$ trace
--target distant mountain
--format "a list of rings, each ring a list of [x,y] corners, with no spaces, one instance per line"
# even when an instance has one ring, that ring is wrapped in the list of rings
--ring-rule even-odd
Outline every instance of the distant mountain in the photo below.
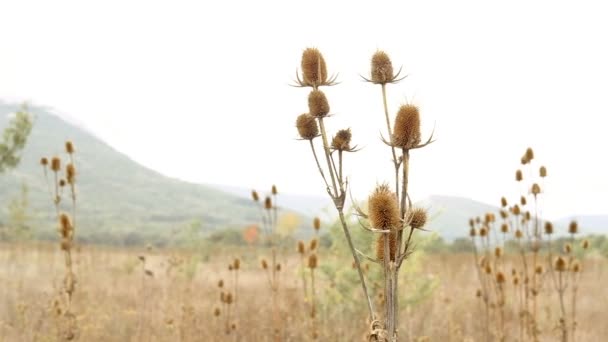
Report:
[[[32,132],[24,151],[21,163],[16,170],[0,175],[0,222],[6,221],[8,201],[19,194],[21,182],[28,184],[31,211],[35,224],[51,230],[53,207],[39,162],[41,157],[51,157],[56,152],[65,157],[63,150],[64,142],[68,139],[73,141],[77,149],[76,162],[78,173],[78,209],[81,234],[90,234],[98,232],[126,232],[133,231],[168,230],[198,219],[206,230],[258,222],[258,212],[250,200],[210,187],[169,178],[138,164],[125,155],[112,148],[89,132],[67,122],[52,113],[48,108],[33,106],[30,111],[35,117]],[[17,111],[18,105],[0,102],[0,129],[6,127],[9,114]]]

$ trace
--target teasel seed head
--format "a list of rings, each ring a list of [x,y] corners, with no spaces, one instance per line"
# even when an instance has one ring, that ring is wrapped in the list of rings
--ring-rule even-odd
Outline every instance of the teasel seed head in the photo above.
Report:
[[[572,252],[572,245],[568,243],[566,244],[565,244],[563,248],[564,248],[564,253],[569,254]]]
[[[327,84],[327,69],[325,61],[322,55],[318,49],[314,48],[308,48],[303,51],[301,62],[302,73],[302,77],[303,85],[315,87],[321,85]]]
[[[505,234],[509,232],[509,227],[507,223],[503,223],[501,226],[501,232]]]
[[[51,170],[55,172],[59,172],[61,169],[61,161],[59,157],[55,156],[56,157],[52,157],[51,162]]]
[[[331,144],[332,149],[340,151],[347,151],[351,150],[350,143],[352,136],[352,134],[349,127],[349,129],[345,129],[339,130],[333,138]]]
[[[486,274],[491,274],[492,272],[492,268],[490,264],[486,264],[485,266],[485,270]]]
[[[581,265],[578,261],[574,261],[571,267],[572,272],[577,273],[581,271]]]
[[[541,166],[539,170],[539,174],[541,178],[545,178],[547,175],[547,170],[545,166]]]
[[[523,175],[521,170],[517,170],[516,173],[515,178],[517,182],[518,180],[518,182],[523,180]]]
[[[264,270],[266,270],[268,268],[268,264],[266,260],[264,259],[261,260],[261,265]]]
[[[231,292],[228,292],[225,297],[226,301],[226,305],[227,304],[229,305],[233,303],[233,297]]]
[[[70,163],[69,162],[66,166],[66,174],[67,182],[72,185],[74,185],[76,180],[75,181],[76,171],[74,164]]]
[[[318,118],[322,118],[328,115],[330,108],[327,98],[323,92],[315,89],[311,91],[308,98],[309,114],[314,117]]]
[[[486,227],[482,227],[481,229],[480,227],[479,234],[481,237],[485,237],[487,234],[487,229]]]
[[[317,217],[316,216],[313,220],[313,226],[314,230],[318,232],[319,231],[321,226],[321,222],[319,218]]]
[[[228,265],[228,270],[231,271],[233,270],[233,265],[231,264]]]
[[[70,216],[66,213],[61,213],[59,217],[59,223],[60,233],[62,237],[67,238],[71,235],[73,228],[72,222]]]
[[[475,228],[470,228],[470,229],[469,233],[470,237],[474,237],[478,234],[477,233]]]
[[[475,221],[477,224],[481,223],[481,219],[478,215],[475,219]]]
[[[422,208],[411,208],[408,212],[407,221],[413,229],[422,229],[426,223],[427,216],[426,215],[426,210]]]
[[[503,249],[500,247],[496,247],[495,250],[495,256],[496,258],[500,258],[503,254]]]
[[[299,254],[304,255],[305,253],[305,245],[303,241],[301,239],[297,244],[297,249]]]
[[[513,208],[513,215],[518,216],[521,214],[521,211],[519,206],[518,205],[514,205]]]
[[[526,197],[522,195],[520,199],[520,204],[523,206],[525,206],[527,203]]]
[[[525,156],[528,162],[532,161],[534,158],[534,154],[533,149],[529,147],[526,151]]]
[[[537,265],[535,271],[536,274],[542,274],[544,270],[542,265]]]
[[[276,271],[280,272],[281,270],[281,265],[282,264],[278,263],[275,268],[276,270]]]
[[[568,230],[570,234],[577,234],[578,232],[578,225],[576,221],[571,221],[571,224],[570,222]]]
[[[313,253],[309,256],[308,261],[308,267],[311,269],[315,269],[317,266],[318,261],[317,256],[315,253]]]
[[[375,191],[370,196],[368,201],[369,217],[370,222],[373,228],[384,230],[393,230],[399,228],[401,225],[399,204],[397,203],[397,199],[394,193],[391,192],[387,184],[383,184],[376,187]]]
[[[475,226],[475,222],[473,218],[470,218],[469,220],[469,224],[470,228],[474,228]]]
[[[534,183],[531,188],[531,193],[535,196],[536,196],[541,193],[541,189],[539,185],[536,183]]]
[[[67,183],[66,182],[64,179],[60,179],[59,181],[59,185],[60,187],[64,187]]]
[[[582,248],[584,249],[588,249],[589,247],[589,241],[587,240],[583,240],[581,244]]]
[[[223,278],[222,280],[221,278],[218,282],[218,288],[223,288],[224,284]]]
[[[556,259],[555,264],[555,270],[559,272],[563,272],[566,271],[566,263],[565,259],[560,256]]]
[[[507,219],[508,217],[508,212],[506,210],[502,209],[500,211],[500,215],[503,220]]]
[[[45,157],[44,157],[40,159],[40,164],[45,167],[49,164],[47,163],[49,163],[47,158]]]
[[[393,71],[392,63],[388,55],[383,51],[378,50],[372,57],[371,62],[371,81],[376,84],[384,84],[392,82],[395,78]]]
[[[421,139],[419,108],[410,104],[406,104],[401,106],[397,114],[393,131],[392,141],[391,142],[393,146],[405,149],[410,149],[415,147],[419,144]]]
[[[214,316],[216,317],[220,316],[221,313],[220,308],[216,307],[214,310]]]
[[[476,292],[476,297],[478,297],[478,298],[482,296],[482,292],[481,289],[477,289]]]
[[[504,273],[499,271],[496,275],[496,280],[498,284],[501,284],[505,283],[506,279]]]
[[[389,248],[389,257],[391,261],[395,261],[395,256],[397,249],[397,241],[396,234],[392,233],[384,233],[379,235],[376,241],[376,258],[381,261],[384,261],[385,238],[389,235],[388,239],[389,243],[388,242]]]
[[[531,213],[530,211],[526,211],[524,215],[526,221],[530,221],[531,219]]]
[[[503,196],[502,198],[501,196],[501,205],[504,209],[508,204],[507,199]]]
[[[553,224],[551,222],[547,221],[548,222],[545,222],[544,228],[545,234],[549,235],[553,234]]]
[[[253,201],[258,202],[259,200],[259,196],[257,192],[258,191],[252,190],[251,194],[252,196]]]
[[[66,141],[65,145],[66,151],[69,154],[73,154],[75,151],[74,145],[72,141]]]
[[[526,165],[529,161],[524,153],[524,156],[521,157],[521,163],[522,165]]]
[[[276,196],[278,193],[276,185],[272,185],[271,192],[271,194]]]
[[[312,251],[316,250],[316,249],[318,245],[318,240],[316,239],[312,239],[310,242],[309,246],[309,250]]]
[[[515,232],[515,236],[517,239],[521,239],[523,236],[523,234],[521,230],[519,229],[518,228]]]
[[[264,206],[266,210],[271,210],[273,208],[272,205],[272,200],[268,195],[265,199]]]
[[[239,270],[240,268],[240,260],[239,258],[235,258],[233,262],[233,269],[235,270]]]
[[[513,279],[513,283],[516,287],[519,283],[519,277],[515,276]]]
[[[311,140],[318,136],[319,136],[319,130],[318,125],[314,117],[307,113],[305,113],[298,116],[296,122],[296,127],[300,136],[304,140]]]

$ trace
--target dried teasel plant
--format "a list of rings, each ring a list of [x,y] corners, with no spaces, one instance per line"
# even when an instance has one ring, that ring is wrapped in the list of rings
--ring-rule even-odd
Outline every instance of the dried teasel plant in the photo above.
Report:
[[[76,288],[77,281],[74,269],[73,252],[77,227],[76,214],[77,194],[76,189],[77,175],[74,157],[76,151],[74,145],[71,141],[67,141],[64,146],[68,161],[64,169],[62,169],[63,162],[59,156],[55,156],[49,159],[45,157],[41,158],[40,163],[43,169],[44,177],[55,209],[60,241],[59,246],[64,255],[65,271],[61,292],[56,306],[60,306],[61,318],[58,329],[61,340],[75,340],[78,335],[78,326],[76,316],[73,310],[73,299]],[[68,203],[63,203],[63,188],[69,184]],[[63,210],[62,206],[67,206],[70,213]]]

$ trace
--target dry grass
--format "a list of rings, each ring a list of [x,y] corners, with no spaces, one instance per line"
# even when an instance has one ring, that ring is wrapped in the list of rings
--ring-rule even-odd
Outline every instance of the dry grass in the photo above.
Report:
[[[184,251],[141,251],[85,246],[75,250],[75,271],[79,277],[73,305],[77,316],[79,341],[138,341],[142,339],[153,341],[273,341],[271,295],[260,267],[257,252],[251,249],[210,251],[210,259],[197,265],[195,276],[190,279],[182,269],[194,256]],[[61,285],[64,265],[62,251],[54,244],[11,245],[0,245],[0,304],[0,341],[56,341],[57,337],[51,298]],[[471,255],[433,255],[424,260],[425,272],[439,277],[440,285],[431,298],[413,308],[402,310],[399,331],[405,341],[414,341],[427,337],[431,341],[481,341],[483,337],[483,303],[474,296],[478,286]],[[585,272],[580,284],[578,341],[601,341],[607,335],[608,297],[605,285],[608,280],[608,261],[604,259],[585,259]],[[302,294],[301,279],[296,270],[300,263],[299,256],[291,250],[283,253],[286,263],[285,272],[280,273],[282,288],[279,294],[282,325],[281,338],[285,341],[310,341],[310,320]],[[323,305],[325,290],[330,285],[319,279],[316,298],[320,302],[317,322],[320,341],[360,341],[365,333],[365,306],[360,306],[358,313],[344,313],[340,306],[330,307]],[[219,306],[220,290],[217,285],[220,279],[228,280],[230,275],[226,265],[236,256],[240,256],[242,261],[239,277],[239,303],[235,321],[237,332],[225,335],[223,316],[214,317],[214,309]],[[559,328],[550,322],[556,322],[557,300],[539,303],[540,328],[544,331],[541,340],[552,341],[559,339]],[[507,341],[517,341],[517,317],[506,312]],[[139,255],[146,254],[146,266],[155,275],[146,277],[142,287]],[[259,251],[259,258],[268,251]],[[505,291],[513,291],[509,284]],[[170,267],[170,258],[176,266]],[[506,258],[506,262],[518,261]],[[141,323],[143,331],[137,331]]]

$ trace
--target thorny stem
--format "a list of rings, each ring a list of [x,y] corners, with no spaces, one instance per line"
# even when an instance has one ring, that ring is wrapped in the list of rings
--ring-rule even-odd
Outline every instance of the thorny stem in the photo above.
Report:
[[[386,84],[381,84],[382,92],[383,103],[386,121],[388,132],[388,139],[391,140],[392,138],[392,130],[390,122],[389,114],[388,110],[386,90]],[[399,162],[397,159],[396,154],[395,147],[391,145],[392,156],[393,158],[393,162],[395,169],[395,186],[397,198],[399,202],[399,195],[398,191],[399,187]]]
[[[325,176],[322,168],[319,162],[314,145],[312,139],[309,141],[313,155],[319,171],[321,175],[326,186],[328,192],[331,194],[330,186],[329,185]]]
[[[329,149],[328,141],[324,123],[323,118],[319,118],[319,123],[322,135],[322,139],[327,163],[331,178],[334,192],[334,195],[337,199],[341,195],[338,191],[338,188],[336,182],[331,159],[331,155]]]

